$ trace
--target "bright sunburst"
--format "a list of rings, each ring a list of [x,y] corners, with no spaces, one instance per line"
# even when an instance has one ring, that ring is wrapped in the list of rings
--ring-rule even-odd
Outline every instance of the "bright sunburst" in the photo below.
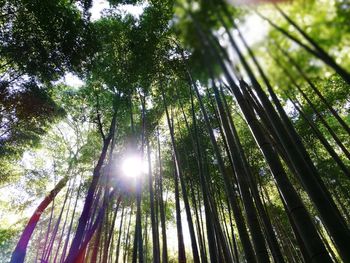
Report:
[[[147,173],[148,169],[148,164],[138,155],[130,155],[132,156],[128,156],[123,160],[121,168],[124,175],[131,178],[136,178],[141,176],[146,173]]]

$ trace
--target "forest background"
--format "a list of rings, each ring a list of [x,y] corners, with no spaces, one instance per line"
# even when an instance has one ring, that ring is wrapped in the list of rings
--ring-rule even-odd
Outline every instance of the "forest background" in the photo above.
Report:
[[[0,262],[298,262],[349,262],[350,222],[350,170],[350,73],[350,2],[346,0],[295,1],[254,5],[234,4],[219,0],[201,1],[165,0],[133,1],[3,0],[0,6]]]

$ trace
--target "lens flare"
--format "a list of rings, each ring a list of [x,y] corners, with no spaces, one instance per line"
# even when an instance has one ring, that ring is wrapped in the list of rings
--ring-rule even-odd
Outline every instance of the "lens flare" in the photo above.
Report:
[[[123,173],[126,177],[135,178],[139,177],[143,174],[147,173],[148,169],[148,165],[147,163],[143,161],[141,157],[137,155],[132,155],[134,156],[128,156],[123,160],[121,168]]]

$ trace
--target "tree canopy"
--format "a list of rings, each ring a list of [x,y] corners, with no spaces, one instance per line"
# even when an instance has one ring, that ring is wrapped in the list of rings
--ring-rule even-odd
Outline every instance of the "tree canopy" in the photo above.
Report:
[[[350,262],[350,220],[350,102],[349,1],[263,1],[249,4],[238,1],[210,0],[119,0],[101,1],[107,8],[95,18],[97,1],[52,0],[48,1],[5,0],[0,3],[0,192],[0,261],[13,263],[32,262],[164,262],[280,262]],[[82,85],[73,85],[74,76]]]

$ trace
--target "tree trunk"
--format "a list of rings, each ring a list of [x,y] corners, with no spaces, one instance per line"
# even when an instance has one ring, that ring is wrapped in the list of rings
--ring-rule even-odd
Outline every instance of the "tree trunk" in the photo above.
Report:
[[[180,180],[180,184],[184,201],[186,214],[191,238],[192,251],[193,255],[193,259],[195,263],[199,263],[200,262],[197,244],[194,228],[188,197],[187,192],[186,186],[184,181],[182,171],[180,167],[180,163],[179,156],[175,142],[174,129],[171,124],[169,115],[165,99],[165,96],[163,90],[162,91],[163,101],[166,114],[167,118],[167,121],[170,133],[172,146],[174,154],[175,162],[175,168],[176,174],[179,180]]]
[[[79,219],[77,229],[74,237],[65,263],[73,263],[76,259],[79,248],[82,245],[84,233],[85,233],[87,223],[90,218],[90,213],[94,198],[94,194],[97,187],[100,176],[100,171],[102,167],[106,157],[108,148],[111,140],[114,134],[116,119],[116,112],[114,112],[110,127],[108,136],[106,138],[103,142],[103,147],[98,161],[94,169],[92,181],[88,190],[87,196],[86,196],[84,205],[83,210]]]
[[[165,210],[163,196],[163,175],[162,164],[161,153],[159,136],[159,132],[158,130],[157,137],[158,152],[159,172],[159,196],[160,216],[162,232],[162,262],[164,263],[168,263],[167,246],[166,222],[165,214]]]
[[[122,212],[120,220],[119,228],[118,233],[118,237],[116,249],[116,258],[115,263],[119,263],[120,247],[122,232],[122,228],[123,224],[124,216],[125,205],[123,205]],[[132,211],[132,208],[131,209]]]
[[[227,79],[231,87],[231,90],[235,96],[240,107],[253,134],[264,155],[277,182],[286,201],[289,205],[290,212],[296,220],[295,221],[298,225],[298,229],[305,239],[308,246],[309,252],[312,256],[313,262],[317,262],[319,260],[331,262],[327,252],[320,239],[305,208],[301,202],[294,189],[288,180],[281,163],[279,159],[263,133],[259,123],[243,97],[238,87],[233,80],[226,66],[221,59],[219,55],[215,51],[215,47],[207,50],[211,51],[213,56],[222,68]],[[240,85],[244,85],[242,81]],[[278,127],[281,129],[282,125]],[[283,136],[282,142],[285,138]]]
[[[268,98],[258,83],[236,44],[234,48],[239,56],[242,63],[249,76],[258,95],[264,107],[268,114],[269,119],[278,136],[280,141],[299,176],[300,180],[318,209],[322,219],[333,237],[340,253],[345,260],[350,259],[350,251],[346,247],[346,243],[350,241],[350,233],[346,226],[344,221],[324,185],[314,165],[308,155],[302,144],[297,144],[298,138],[290,135],[284,127],[285,127],[279,118]],[[232,89],[238,101],[241,101],[239,92],[237,87],[225,66],[219,57],[218,62],[221,64],[226,76],[229,80]],[[328,254],[324,254],[329,258]],[[213,55],[218,56],[218,54]]]
[[[158,229],[156,223],[154,200],[153,181],[151,163],[151,151],[149,143],[149,139],[147,137],[146,142],[147,146],[148,166],[149,171],[148,172],[149,187],[150,199],[151,220],[152,235],[152,239],[153,243],[152,242],[153,252],[153,262],[156,263],[160,263],[159,239],[158,233]]]
[[[293,104],[295,108],[303,119],[306,121],[314,132],[316,136],[320,141],[322,145],[323,145],[330,155],[335,161],[342,170],[347,177],[350,178],[350,173],[348,169],[338,155],[334,150],[322,133],[318,128],[302,110],[291,98],[290,100]]]
[[[20,263],[24,262],[27,247],[33,232],[41,216],[41,215],[54,199],[61,190],[66,184],[68,180],[68,177],[63,177],[57,184],[54,188],[44,199],[36,209],[34,213],[31,217],[24,230],[23,231],[21,236],[12,255],[10,263]]]
[[[223,126],[224,138],[226,139],[229,149],[228,155],[232,157],[231,158],[242,198],[246,214],[248,223],[253,241],[254,246],[256,255],[258,262],[269,262],[269,258],[263,234],[262,234],[256,209],[254,205],[250,191],[248,182],[248,178],[250,175],[246,173],[243,162],[242,157],[239,153],[237,142],[238,138],[234,138],[232,132],[233,127],[230,127],[227,116],[220,98],[218,90],[213,81],[212,86],[217,104],[218,109],[221,122]],[[283,257],[282,260],[283,263]]]

